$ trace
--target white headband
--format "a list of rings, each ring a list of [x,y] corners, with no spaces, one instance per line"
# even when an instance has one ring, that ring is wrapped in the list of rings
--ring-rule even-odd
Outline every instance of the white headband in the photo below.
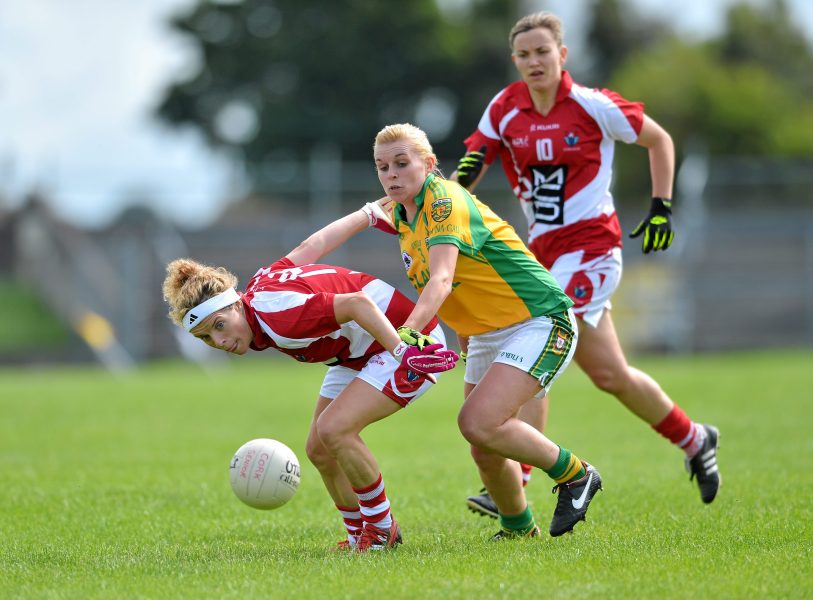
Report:
[[[189,331],[211,314],[238,301],[241,298],[234,288],[230,288],[205,301],[189,310],[183,317],[182,322],[185,329]]]

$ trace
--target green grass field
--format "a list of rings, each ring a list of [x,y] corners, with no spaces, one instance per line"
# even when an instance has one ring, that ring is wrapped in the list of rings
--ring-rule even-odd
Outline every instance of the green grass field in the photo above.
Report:
[[[716,502],[706,507],[683,469],[682,455],[611,398],[593,389],[575,366],[554,386],[548,434],[600,468],[605,488],[573,535],[497,544],[486,541],[497,529],[494,521],[467,513],[463,498],[480,487],[476,472],[455,423],[462,388],[460,370],[453,371],[413,407],[370,428],[365,438],[380,460],[394,513],[403,529],[405,544],[393,552],[370,555],[337,554],[328,551],[342,536],[341,524],[315,470],[306,462],[304,442],[323,368],[263,357],[234,361],[212,372],[184,364],[155,365],[120,378],[97,370],[0,371],[0,598],[495,598],[499,597],[796,598],[813,596],[813,438],[810,434],[813,352],[797,352],[638,360],[636,365],[652,373],[693,418],[717,424],[723,436],[719,460],[725,481]],[[288,505],[268,513],[240,504],[228,485],[228,463],[236,447],[255,437],[276,437],[293,448],[303,462],[301,489]],[[546,530],[555,502],[549,479],[537,471],[527,491],[539,522]]]

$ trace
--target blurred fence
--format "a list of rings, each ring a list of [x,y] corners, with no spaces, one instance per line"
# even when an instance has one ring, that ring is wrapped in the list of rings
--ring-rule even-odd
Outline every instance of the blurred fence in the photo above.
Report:
[[[710,164],[701,157],[693,157],[680,168],[676,198],[676,243],[668,252],[642,256],[636,239],[626,242],[624,279],[614,299],[614,315],[622,340],[629,351],[686,352],[813,345],[813,164],[775,166],[760,170],[751,163],[730,160]],[[244,284],[258,268],[280,258],[317,227],[381,194],[369,163],[311,166],[310,186],[275,182],[275,197],[247,201],[228,207],[216,224],[206,230],[180,231],[145,210],[132,210],[107,229],[82,233],[55,219],[41,203],[31,203],[13,219],[12,243],[3,243],[3,263],[12,265],[17,277],[35,289],[56,314],[69,323],[97,358],[112,368],[125,368],[135,362],[182,354],[192,359],[215,360],[219,356],[169,323],[160,293],[165,264],[182,255],[231,269]],[[325,260],[381,276],[412,297],[394,239],[370,230]],[[492,169],[477,193],[525,235],[524,217],[497,169]],[[620,214],[627,232],[647,209],[645,200],[634,214]],[[77,350],[66,348],[66,356]]]

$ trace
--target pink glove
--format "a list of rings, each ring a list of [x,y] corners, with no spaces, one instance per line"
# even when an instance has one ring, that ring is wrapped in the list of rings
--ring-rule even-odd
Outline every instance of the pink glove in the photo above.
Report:
[[[443,344],[433,344],[425,346],[422,350],[415,346],[401,342],[393,351],[393,355],[414,372],[426,375],[433,383],[437,382],[430,374],[443,372],[454,368],[459,357],[456,352],[444,348]]]

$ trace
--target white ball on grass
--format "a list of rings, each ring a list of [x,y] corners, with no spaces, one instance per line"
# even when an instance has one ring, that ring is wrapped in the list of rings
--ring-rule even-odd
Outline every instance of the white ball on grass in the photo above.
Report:
[[[294,496],[300,483],[300,464],[294,452],[286,445],[276,440],[264,438],[250,440],[237,450],[230,464],[230,482],[235,495],[245,504],[258,509],[275,509],[285,504]]]

